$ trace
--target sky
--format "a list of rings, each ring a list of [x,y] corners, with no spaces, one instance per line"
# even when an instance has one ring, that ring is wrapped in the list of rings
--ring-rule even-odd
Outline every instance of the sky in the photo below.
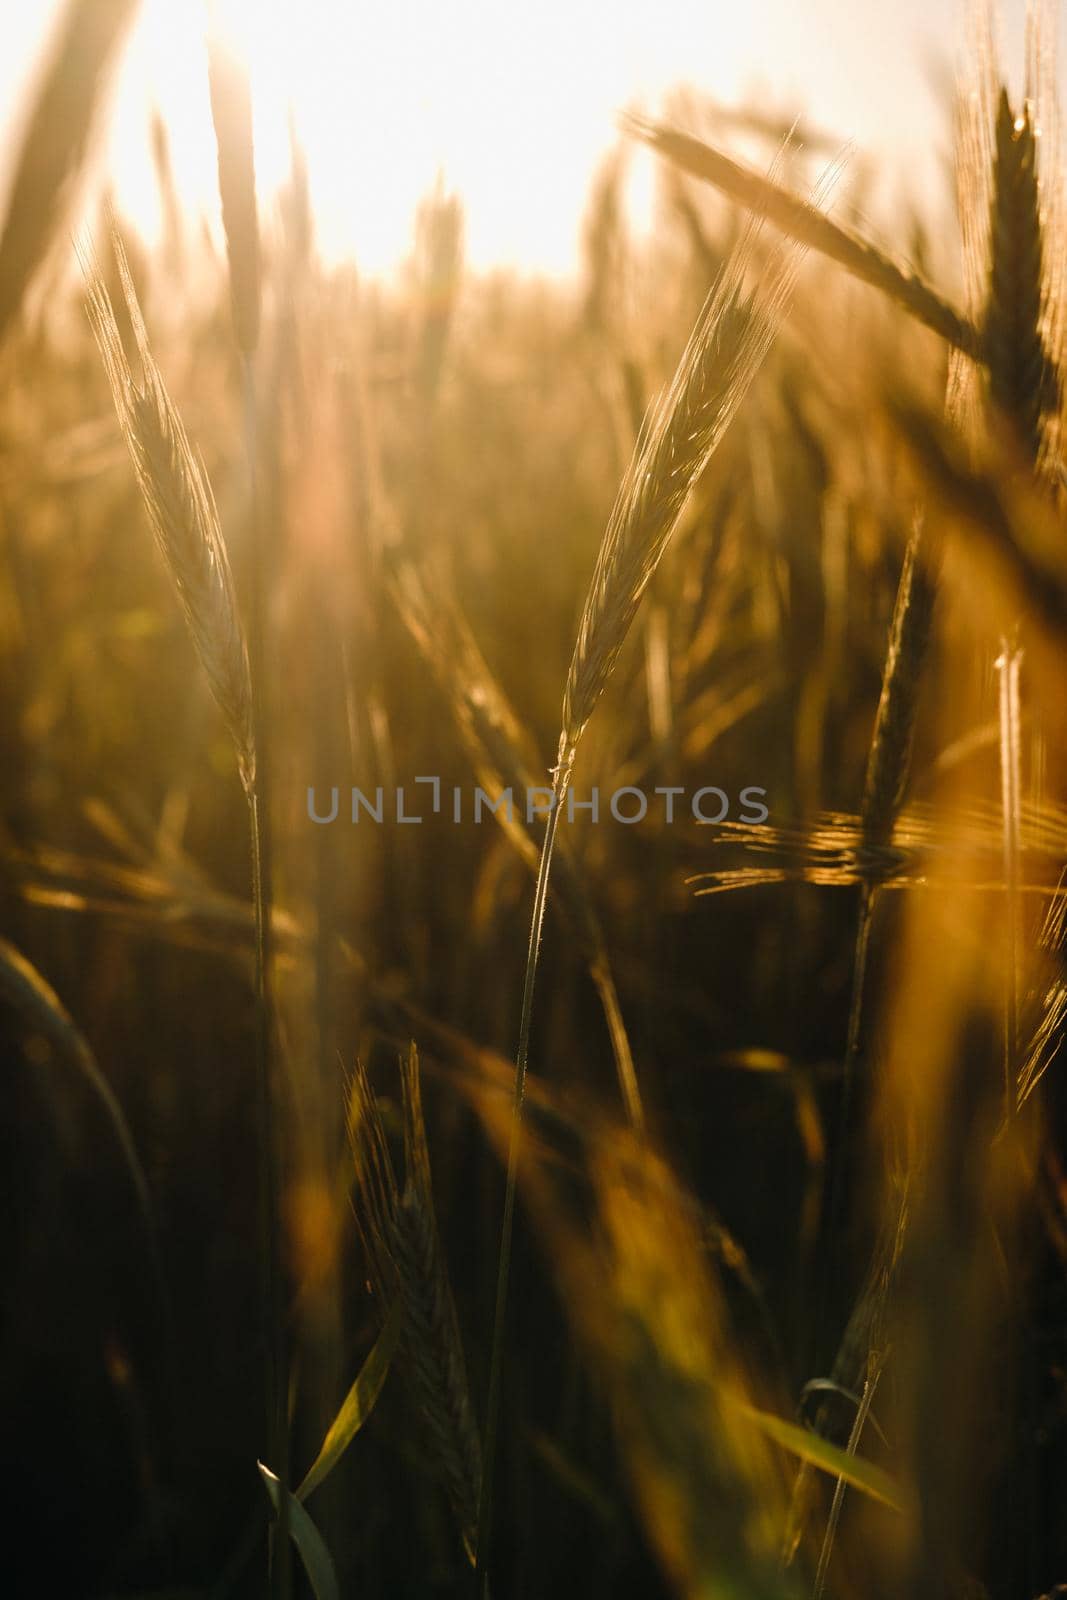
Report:
[[[668,89],[682,82],[727,104],[800,112],[874,162],[884,199],[920,193],[929,205],[943,194],[948,121],[934,82],[966,37],[963,0],[605,0],[237,0],[216,0],[221,14],[250,60],[256,116],[257,170],[262,202],[268,208],[288,168],[290,109],[307,155],[319,247],[329,260],[352,255],[365,273],[386,274],[410,252],[414,206],[440,173],[466,204],[466,256],[475,269],[510,266],[562,275],[575,269],[589,181],[616,134],[617,114],[627,106],[655,113]],[[121,208],[151,237],[159,221],[147,130],[156,105],[170,129],[176,180],[185,203],[217,224],[213,149],[203,44],[207,0],[146,0],[116,79],[99,161],[111,178]],[[54,0],[8,8],[0,54],[0,114],[16,130],[47,40]],[[1004,0],[1001,10],[1005,57],[1021,79],[1023,0]],[[631,199],[639,223],[651,203],[650,157],[635,161]],[[5,136],[0,151],[18,147]]]

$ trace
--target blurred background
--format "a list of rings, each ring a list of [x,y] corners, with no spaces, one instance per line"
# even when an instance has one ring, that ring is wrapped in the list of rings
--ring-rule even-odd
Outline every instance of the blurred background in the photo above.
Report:
[[[557,753],[566,672],[612,504],[714,286],[713,356],[739,325],[768,333],[734,421],[694,479],[580,748],[575,787],[765,789],[766,827],[663,822],[567,828],[549,903],[531,1043],[530,1169],[523,1168],[506,1339],[491,1570],[494,1596],[1035,1600],[1067,1581],[1067,1209],[1058,1057],[1067,1005],[1063,956],[1065,575],[1062,189],[1055,101],[1058,12],[1048,7],[1029,52],[1022,5],[1004,5],[996,55],[978,18],[943,1],[493,6],[68,2],[7,10],[0,58],[0,758],[0,1594],[218,1599],[266,1593],[269,1503],[255,1466],[276,1448],[263,1403],[274,1333],[287,1340],[291,1483],[303,1478],[382,1332],[390,1292],[414,1299],[381,1396],[307,1506],[343,1597],[466,1596],[489,1381],[508,1107],[540,832],[438,816],[417,827],[347,823],[346,796],[439,775],[447,790],[544,781]],[[258,798],[272,865],[278,1304],[263,1316],[262,972],[253,897],[248,797]],[[259,215],[225,161],[249,111]],[[375,1166],[383,1153],[415,1183],[414,1223]],[[342,792],[336,825],[308,821],[309,786]],[[417,1042],[425,1122],[397,1068]],[[262,793],[241,766],[252,741],[274,757]],[[627,1062],[639,1081],[648,1127],[623,1112]],[[211,94],[206,37],[234,69]],[[675,144],[634,127],[628,109],[669,123]],[[845,230],[811,233],[813,192]],[[249,681],[269,712],[249,734]]]

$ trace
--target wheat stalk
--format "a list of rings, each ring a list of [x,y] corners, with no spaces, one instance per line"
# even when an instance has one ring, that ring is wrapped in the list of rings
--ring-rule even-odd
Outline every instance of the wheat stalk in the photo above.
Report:
[[[88,311],[156,541],[179,596],[195,648],[233,739],[249,811],[256,963],[256,1103],[260,1198],[263,1315],[267,1352],[267,1400],[270,1449],[280,1486],[278,1509],[279,1533],[273,1566],[275,1591],[283,1600],[289,1591],[288,1403],[284,1333],[284,1296],[279,1233],[280,1154],[274,1111],[271,1040],[270,941],[271,910],[268,815],[264,801],[263,716],[250,672],[249,656],[215,503],[203,464],[194,453],[152,354],[120,241],[113,234],[113,246],[142,371],[135,377],[125,356],[111,301],[98,272],[89,274]]]
[[[756,230],[750,229],[725,267],[686,346],[672,382],[650,414],[608,520],[583,610],[565,688],[557,763],[553,773],[552,799],[539,860],[524,976],[494,1314],[476,1559],[483,1597],[488,1594],[488,1549],[511,1249],[533,999],[545,907],[559,818],[568,789],[581,737],[616,662],[642,598],[667,547],[692,488],[707,465],[768,350],[795,276],[797,252],[783,247],[772,255],[756,291],[745,289]]]
[[[1045,444],[1048,421],[1060,394],[1057,375],[1047,352],[1044,331],[1047,298],[1035,128],[1029,103],[1017,118],[1003,88],[997,101],[991,149],[987,152],[988,132],[982,125],[961,128],[961,218],[973,295],[983,243],[988,257],[988,280],[980,342],[990,399],[1010,424],[1027,459],[1036,466]],[[864,851],[872,860],[890,839],[906,781],[919,685],[931,629],[937,574],[920,569],[921,526],[916,526],[902,570],[861,808]],[[1019,650],[1004,638],[1001,653],[1002,848],[1007,908],[1004,1014],[1005,1106],[1013,1109],[1018,1058],[1018,968],[1021,939],[1019,781]],[[859,1052],[868,951],[878,884],[868,879],[863,885],[855,952],[835,1162],[832,1170],[829,1206],[830,1240],[836,1237],[843,1204],[843,1155],[848,1139],[855,1068]],[[977,201],[982,189],[981,155],[987,153],[990,191],[988,226],[984,231]],[[950,403],[958,412],[963,392],[962,373],[950,388]],[[984,112],[991,99],[984,80],[973,98]],[[922,551],[929,570],[931,552]]]
[[[534,746],[485,661],[463,613],[448,592],[442,575],[434,574],[432,603],[420,573],[411,562],[400,562],[390,588],[400,616],[445,693],[457,727],[481,785],[494,803],[493,815],[525,863],[536,873],[545,826],[539,813],[531,817],[524,798],[538,786]],[[564,838],[557,853],[557,881],[560,904],[577,939],[599,997],[611,1039],[621,1097],[632,1125],[639,1128],[645,1123],[642,1100],[603,932],[573,850]],[[508,791],[519,799],[517,804],[502,803]]]
[[[20,148],[0,243],[0,340],[16,316],[34,276],[56,236],[84,158],[108,73],[137,8],[137,0],[66,0],[51,56]]]
[[[255,186],[250,83],[246,66],[214,28],[208,39],[209,93],[217,146],[219,186],[230,276],[232,313],[236,341],[243,356],[250,357],[255,350],[259,337],[261,286],[260,246]]]
[[[863,879],[855,943],[835,1159],[831,1174],[828,1213],[831,1243],[841,1220],[844,1184],[843,1153],[848,1147],[856,1066],[860,1055],[869,948],[881,875],[880,863],[886,860],[910,771],[912,743],[920,689],[931,639],[937,580],[930,570],[931,557],[924,547],[921,520],[917,520],[904,559],[899,580],[872,739],[868,755],[860,814],[860,855],[874,869]],[[833,1260],[828,1261],[827,1271],[833,1272]]]
[[[1027,463],[1039,472],[1048,444],[1049,426],[1060,400],[1059,374],[1045,342],[1050,288],[1045,267],[1044,221],[1034,111],[1028,99],[1016,115],[1006,89],[1002,87],[997,102],[994,132],[988,241],[989,267],[984,334],[990,402],[1011,429]],[[1017,1098],[1016,1081],[1019,1068],[1019,972],[1022,925],[1020,894],[1019,808],[1021,773],[1019,732],[1021,651],[1015,636],[1004,635],[996,665],[1000,676],[1001,770],[1003,806],[1003,855],[1007,898],[1004,1024],[1005,1114],[1013,1114]]]
[[[258,414],[255,354],[259,340],[262,297],[260,243],[255,181],[251,88],[246,63],[215,26],[208,37],[209,94],[217,147],[219,188],[228,259],[233,327],[241,366],[250,553],[249,622],[253,724],[259,769],[250,805],[256,945],[256,996],[257,1118],[259,1123],[264,1315],[267,1321],[269,1434],[279,1484],[278,1533],[272,1569],[273,1593],[282,1600],[290,1594],[288,1356],[279,1240],[278,1178],[283,1156],[275,1109],[277,1096],[274,1029],[272,911],[273,900],[272,721],[270,714],[267,596],[271,565],[267,548],[267,525],[260,515],[258,465]]]

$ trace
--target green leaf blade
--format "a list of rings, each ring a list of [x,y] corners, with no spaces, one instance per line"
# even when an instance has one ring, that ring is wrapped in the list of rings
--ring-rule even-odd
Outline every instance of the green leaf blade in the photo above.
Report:
[[[740,1404],[739,1409],[745,1417],[775,1443],[814,1467],[846,1482],[852,1487],[898,1512],[903,1510],[904,1496],[901,1488],[889,1473],[871,1462],[839,1448],[811,1430],[746,1404]]]
[[[317,1600],[340,1600],[340,1590],[332,1558],[322,1537],[308,1513],[293,1495],[288,1494],[288,1517],[290,1534],[299,1554]],[[276,1476],[261,1462],[257,1465],[276,1513],[280,1505],[280,1485]]]
[[[371,1413],[386,1379],[399,1339],[402,1320],[401,1304],[398,1299],[393,1304],[380,1334],[340,1407],[315,1460],[295,1494],[297,1500],[303,1502],[328,1476]]]

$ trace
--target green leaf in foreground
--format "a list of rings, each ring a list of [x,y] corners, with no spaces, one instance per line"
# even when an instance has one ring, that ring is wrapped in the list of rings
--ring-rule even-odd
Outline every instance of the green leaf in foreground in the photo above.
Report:
[[[379,1336],[351,1387],[326,1435],[317,1457],[295,1494],[298,1501],[303,1501],[331,1472],[355,1435],[360,1430],[372,1411],[389,1370],[399,1338],[402,1320],[401,1304],[398,1299],[393,1305]]]
[[[899,1485],[883,1469],[832,1444],[808,1428],[797,1425],[746,1404],[739,1404],[738,1408],[744,1417],[780,1446],[816,1468],[844,1481],[851,1486],[897,1511],[903,1510],[903,1496]]]
[[[317,1600],[340,1600],[340,1592],[333,1561],[322,1537],[308,1513],[295,1497],[289,1494],[288,1514],[290,1534],[297,1549]],[[280,1503],[278,1478],[260,1461],[258,1467],[276,1512]]]

